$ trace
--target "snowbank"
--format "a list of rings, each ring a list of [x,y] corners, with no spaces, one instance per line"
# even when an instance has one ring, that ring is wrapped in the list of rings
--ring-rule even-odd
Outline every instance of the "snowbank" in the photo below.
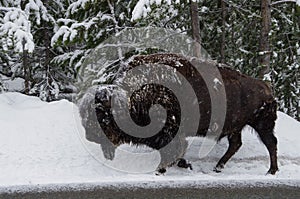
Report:
[[[215,173],[211,170],[227,148],[227,142],[224,138],[206,158],[198,159],[198,152],[202,138],[189,138],[190,145],[186,157],[193,164],[193,171],[174,167],[170,168],[165,176],[156,176],[153,172],[141,173],[145,171],[152,171],[159,162],[159,156],[157,152],[144,148],[135,149],[127,145],[121,146],[116,155],[116,159],[112,162],[104,160],[100,147],[94,143],[89,143],[82,138],[83,128],[80,124],[80,120],[77,107],[73,104],[65,100],[50,103],[42,102],[39,98],[26,96],[18,93],[6,93],[0,95],[0,190],[4,188],[21,185],[74,184],[78,183],[127,184],[143,183],[145,185],[177,185],[189,183],[210,184],[215,182],[230,183],[234,181],[243,181],[247,184],[251,181],[266,182],[291,182],[299,186],[300,178],[300,123],[278,111],[279,118],[276,123],[276,135],[279,141],[278,145],[279,167],[280,171],[274,176],[270,175],[265,175],[269,167],[269,156],[265,147],[259,140],[255,132],[249,127],[245,127],[242,134],[243,138],[243,145],[239,151],[228,163],[222,173]],[[127,170],[134,172],[141,172],[138,174],[123,172]],[[119,167],[119,171],[110,167]],[[138,151],[137,154],[131,151]]]

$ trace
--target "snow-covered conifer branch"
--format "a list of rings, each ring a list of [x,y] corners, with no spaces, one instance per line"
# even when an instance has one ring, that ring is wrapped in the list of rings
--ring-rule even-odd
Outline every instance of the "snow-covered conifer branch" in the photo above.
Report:
[[[299,7],[300,5],[300,0],[281,0],[271,3],[271,6],[278,5],[276,4],[289,3],[296,3]]]

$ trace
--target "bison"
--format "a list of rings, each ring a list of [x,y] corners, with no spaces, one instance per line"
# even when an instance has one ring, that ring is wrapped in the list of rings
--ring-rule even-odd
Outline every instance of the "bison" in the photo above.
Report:
[[[241,136],[241,132],[244,126],[249,125],[257,132],[261,140],[267,148],[270,156],[270,168],[268,173],[274,174],[278,171],[277,160],[277,140],[273,133],[276,117],[277,119],[276,110],[277,106],[271,90],[265,82],[242,74],[224,65],[220,65],[211,61],[202,61],[200,67],[209,67],[217,65],[218,70],[221,75],[226,93],[226,103],[227,108],[223,128],[217,140],[227,137],[229,142],[229,146],[226,152],[216,165],[213,171],[220,172],[223,168],[227,161],[238,151],[242,144]],[[130,135],[119,128],[114,118],[111,108],[111,94],[114,90],[114,86],[99,87],[94,93],[95,113],[93,120],[96,117],[106,138],[110,143],[103,143],[103,134],[98,132],[87,131],[87,139],[94,142],[102,144],[105,157],[112,159],[115,147],[124,143],[129,143],[137,145],[146,145],[154,149],[160,150],[165,147],[176,137],[180,124],[181,111],[179,101],[171,90],[161,85],[153,83],[142,86],[139,90],[135,91],[128,100],[130,111],[130,116],[135,123],[141,126],[146,126],[150,124],[149,109],[155,104],[159,104],[166,110],[167,116],[162,129],[155,135],[148,137],[140,137]],[[196,136],[208,136],[210,129],[210,121],[213,120],[211,110],[211,101],[208,88],[203,78],[203,74],[199,74],[193,65],[193,60],[177,54],[163,54],[142,55],[134,56],[131,60],[121,67],[116,78],[122,80],[122,75],[133,68],[145,64],[164,64],[176,69],[181,74],[190,82],[197,96],[199,109],[201,116],[199,120],[198,129],[196,132],[188,132]],[[190,167],[183,158],[187,145],[184,137],[179,136],[176,147],[167,149],[165,152],[168,156],[159,166],[158,170],[163,173],[166,167],[174,164],[175,160],[179,161],[177,166],[186,167]],[[84,124],[87,130],[90,126],[88,117]],[[206,74],[212,76],[215,74]]]

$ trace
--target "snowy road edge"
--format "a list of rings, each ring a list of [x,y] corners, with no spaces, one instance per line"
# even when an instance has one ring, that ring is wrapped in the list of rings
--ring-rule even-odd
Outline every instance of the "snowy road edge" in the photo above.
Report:
[[[209,180],[197,181],[181,181],[177,182],[173,181],[160,181],[128,182],[115,182],[111,183],[107,182],[95,183],[73,183],[69,184],[65,183],[60,184],[26,185],[20,185],[5,187],[0,187],[0,194],[11,193],[43,192],[71,191],[78,191],[82,190],[85,191],[97,189],[101,188],[106,189],[116,190],[125,189],[136,189],[141,188],[145,189],[162,188],[195,188],[199,189],[204,188],[237,188],[270,187],[289,187],[300,188],[300,180],[275,180],[272,179],[263,181],[259,180],[223,180],[213,181]]]

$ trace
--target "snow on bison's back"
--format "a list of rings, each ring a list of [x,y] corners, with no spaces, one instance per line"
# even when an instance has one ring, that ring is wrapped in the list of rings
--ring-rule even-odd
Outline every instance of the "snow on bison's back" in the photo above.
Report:
[[[269,87],[264,82],[242,74],[227,67],[219,67],[218,70],[221,74],[226,93],[226,103],[227,107],[224,125],[222,132],[219,138],[227,137],[229,141],[229,147],[227,151],[217,164],[214,170],[220,172],[224,165],[241,146],[241,131],[245,125],[249,125],[255,129],[262,141],[266,146],[270,155],[271,165],[268,173],[275,174],[278,169],[277,162],[277,140],[273,133],[276,117],[276,102]],[[135,123],[145,126],[151,122],[149,118],[149,109],[153,104],[166,103],[161,105],[166,108],[168,113],[166,121],[170,128],[164,128],[156,135],[149,138],[138,138],[127,134],[120,129],[114,120],[111,109],[111,103],[109,93],[111,93],[108,87],[98,89],[95,98],[97,119],[106,137],[116,146],[123,143],[144,144],[156,149],[160,149],[170,142],[170,138],[173,138],[176,133],[177,127],[181,123],[176,123],[172,118],[180,117],[180,109],[180,105],[175,97],[168,97],[167,100],[160,100],[172,92],[158,85],[147,85],[140,89],[138,95],[132,95],[129,100],[131,117]],[[209,93],[205,82],[201,76],[196,76],[197,72],[190,61],[182,56],[174,54],[152,54],[154,55],[136,56],[121,70],[119,77],[126,72],[137,66],[155,63],[167,65],[174,68],[186,78],[192,85],[198,99],[201,118],[200,118],[198,130],[195,135],[202,136],[206,136],[211,118],[211,107]],[[178,159],[182,158],[186,148],[184,144],[183,149],[173,156]],[[161,161],[165,163],[159,166],[160,169],[172,164],[171,160]],[[209,66],[215,64],[211,62],[202,62]],[[90,139],[91,141],[100,143],[99,139]],[[109,150],[102,146],[104,152]]]

